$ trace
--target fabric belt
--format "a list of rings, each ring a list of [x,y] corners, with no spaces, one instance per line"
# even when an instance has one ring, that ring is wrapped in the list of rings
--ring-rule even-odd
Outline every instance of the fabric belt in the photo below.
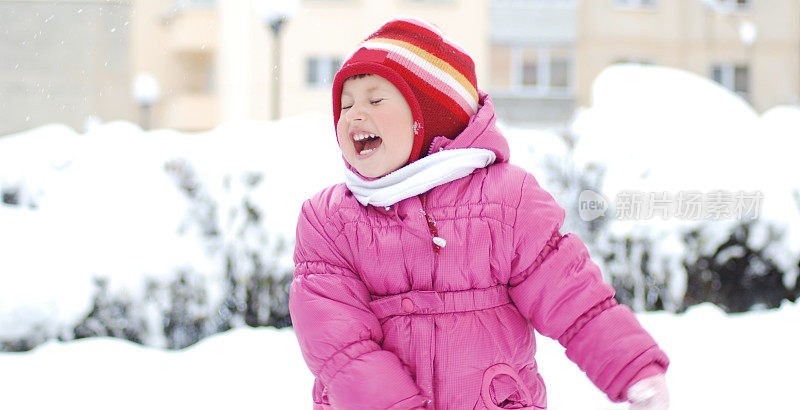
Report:
[[[502,284],[487,288],[458,291],[447,291],[443,292],[414,290],[404,293],[387,296],[379,296],[373,295],[370,306],[376,316],[380,319],[391,316],[418,314],[436,314],[475,311],[496,307],[510,303],[507,285]]]

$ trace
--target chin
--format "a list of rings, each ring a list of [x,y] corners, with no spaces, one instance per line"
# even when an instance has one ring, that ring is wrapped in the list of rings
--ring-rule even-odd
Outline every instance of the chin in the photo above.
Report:
[[[364,163],[367,161],[359,161],[355,158],[350,164],[361,176],[369,178],[376,178],[381,177],[391,172],[380,167],[374,166],[378,164],[372,164]]]
[[[374,171],[364,170],[360,170],[357,168],[355,169],[363,176],[369,178],[379,178],[389,173],[387,172]]]

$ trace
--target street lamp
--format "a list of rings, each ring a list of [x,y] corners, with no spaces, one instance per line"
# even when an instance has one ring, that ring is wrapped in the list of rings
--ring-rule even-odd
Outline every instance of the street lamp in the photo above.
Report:
[[[142,72],[135,77],[132,89],[134,98],[139,105],[141,114],[140,123],[143,130],[150,130],[151,107],[160,97],[160,88],[157,81],[153,75],[147,72]]]
[[[271,101],[271,120],[277,120],[280,116],[280,89],[281,47],[281,30],[285,22],[295,14],[299,8],[299,0],[285,0],[281,1],[269,0],[253,0],[253,7],[255,12],[262,24],[270,30],[272,34],[272,61],[273,67]]]
[[[745,46],[749,47],[753,45],[757,38],[757,29],[755,24],[749,21],[745,20],[740,22],[738,28],[740,39]]]

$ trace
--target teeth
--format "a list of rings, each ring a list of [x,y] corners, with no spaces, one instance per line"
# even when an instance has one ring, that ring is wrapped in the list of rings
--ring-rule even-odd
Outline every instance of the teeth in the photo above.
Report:
[[[374,134],[358,134],[354,136],[354,140],[356,141],[360,141],[369,138],[371,138],[378,137]]]
[[[363,150],[358,154],[363,155],[368,154],[375,150],[377,148],[371,148],[373,149]]]

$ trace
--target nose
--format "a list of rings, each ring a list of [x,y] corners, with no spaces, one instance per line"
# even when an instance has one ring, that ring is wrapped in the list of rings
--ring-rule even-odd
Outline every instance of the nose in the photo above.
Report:
[[[345,119],[349,122],[364,120],[364,113],[359,104],[354,103],[345,113]]]

